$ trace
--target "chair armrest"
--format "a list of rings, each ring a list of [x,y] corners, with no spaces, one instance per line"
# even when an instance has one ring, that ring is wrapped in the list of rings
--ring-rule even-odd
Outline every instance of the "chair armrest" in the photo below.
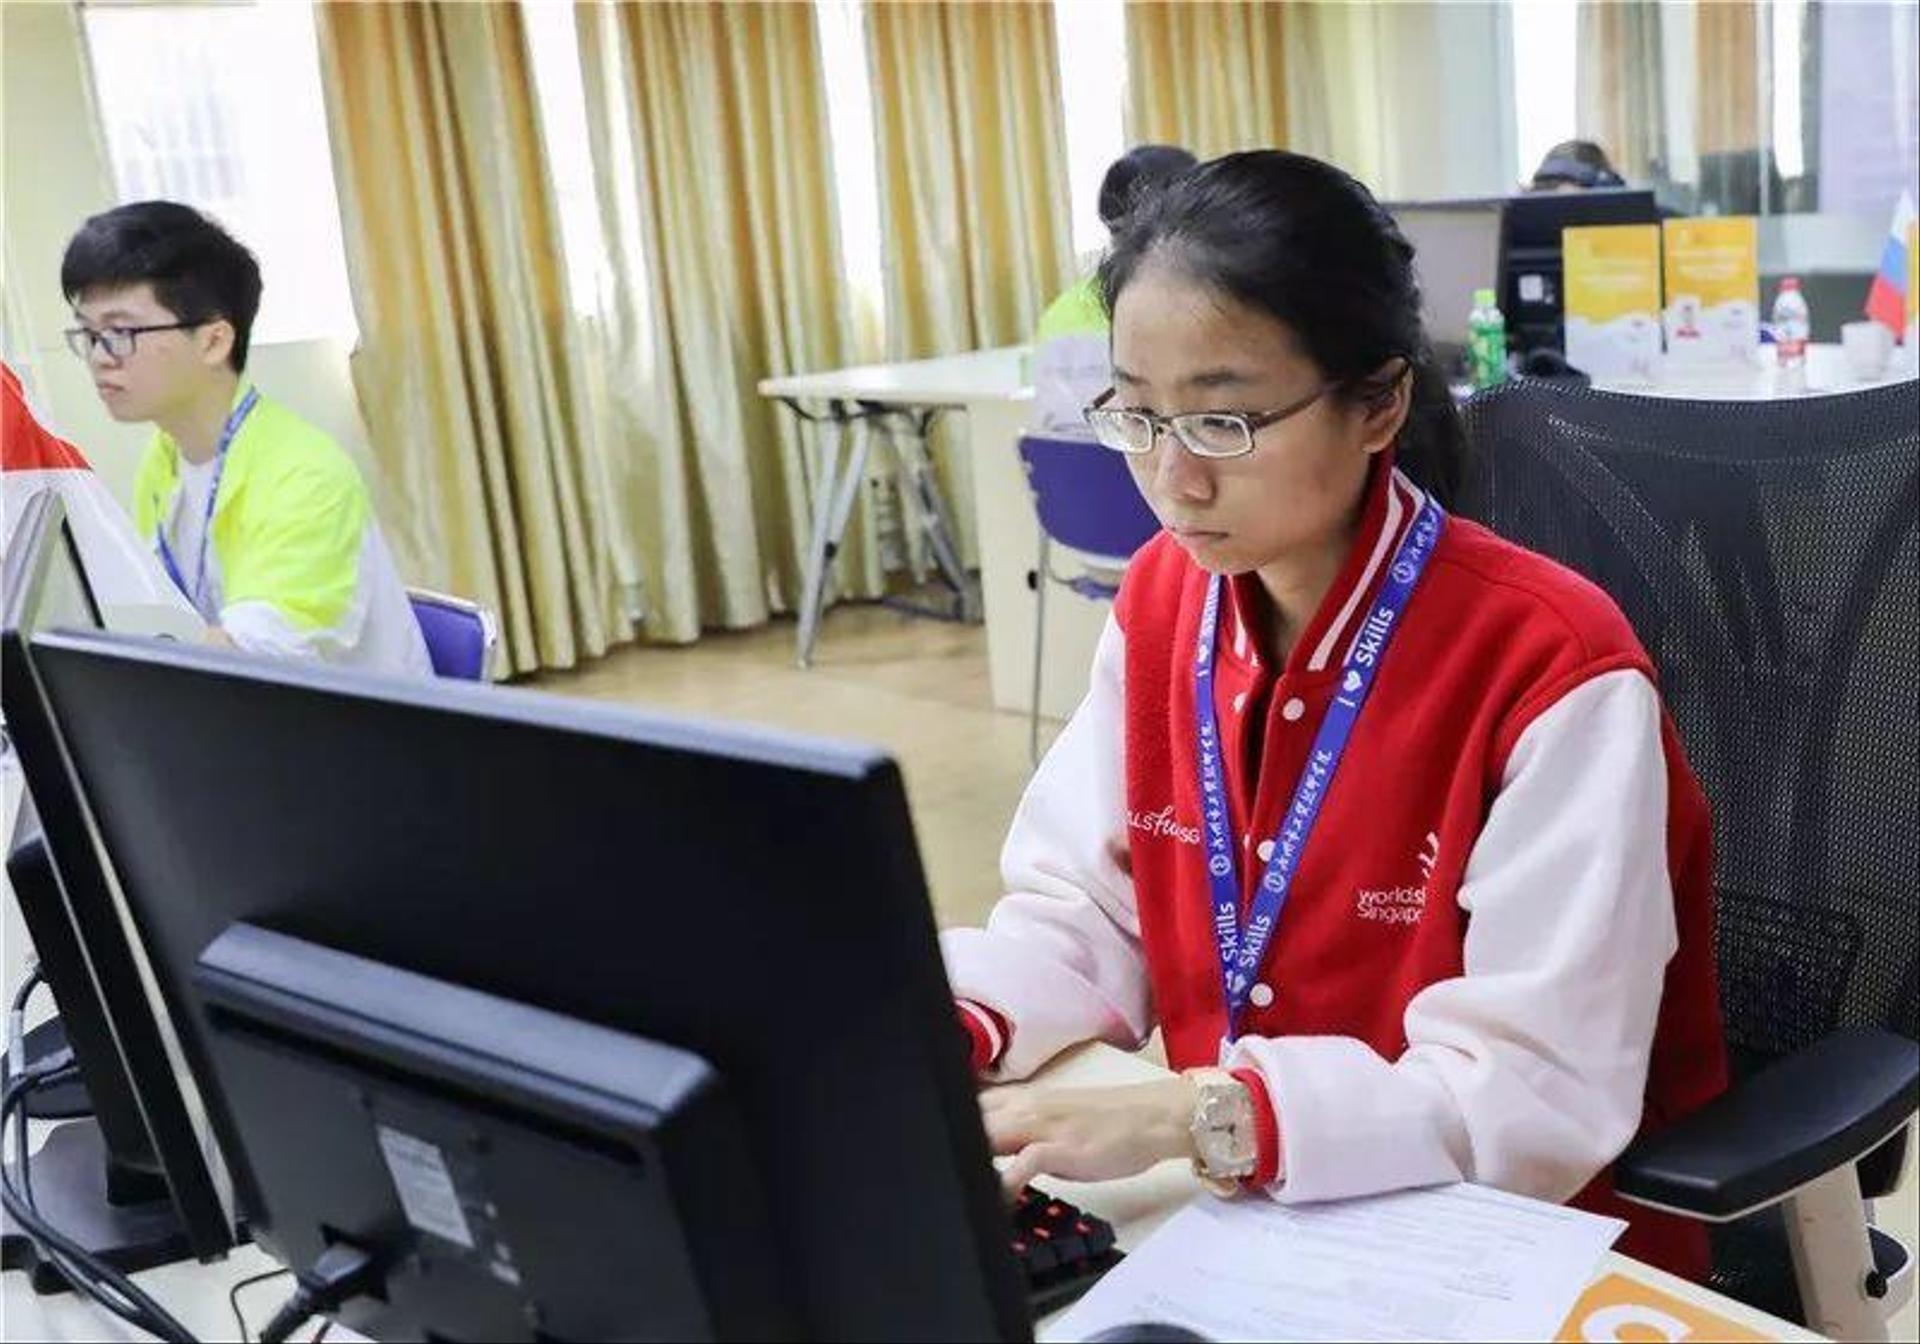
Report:
[[[1739,1084],[1697,1112],[1631,1146],[1612,1167],[1616,1191],[1628,1200],[1712,1222],[1727,1221],[1777,1202],[1809,1182],[1867,1154],[1920,1110],[1920,1044],[1885,1030],[1864,1028],[1842,1031],[1788,1057]]]

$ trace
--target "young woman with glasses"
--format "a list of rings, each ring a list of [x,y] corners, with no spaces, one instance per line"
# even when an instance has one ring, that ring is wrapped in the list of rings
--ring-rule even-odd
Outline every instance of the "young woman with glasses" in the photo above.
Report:
[[[1688,1275],[1705,1273],[1707,1244],[1695,1226],[1618,1201],[1605,1172],[1627,1142],[1696,1108],[1725,1086],[1712,950],[1710,825],[1706,804],[1663,711],[1648,658],[1613,602],[1582,578],[1446,512],[1465,450],[1462,428],[1423,331],[1412,250],[1364,187],[1324,162],[1261,151],[1213,160],[1172,184],[1123,223],[1099,276],[1112,327],[1113,387],[1086,412],[1099,444],[1125,455],[1165,531],[1135,557],[1097,652],[1087,696],[1029,784],[1002,857],[1008,892],[983,929],[949,930],[942,944],[978,1068],[989,1083],[1021,1079],[1068,1045],[1095,1038],[1134,1049],[1160,1028],[1174,1079],[1108,1089],[988,1088],[982,1107],[1009,1186],[1046,1174],[1084,1181],[1123,1177],[1169,1157],[1190,1157],[1209,1184],[1299,1203],[1466,1180],[1627,1217],[1625,1252]]]

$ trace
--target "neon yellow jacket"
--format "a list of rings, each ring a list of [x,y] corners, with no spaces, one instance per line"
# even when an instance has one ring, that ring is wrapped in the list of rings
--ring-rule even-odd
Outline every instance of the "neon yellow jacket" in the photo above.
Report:
[[[263,652],[316,657],[388,671],[430,675],[424,642],[372,516],[368,492],[355,464],[330,436],[280,404],[262,395],[232,440],[220,479],[210,530],[209,567],[217,609],[202,614],[220,622],[240,646]],[[180,488],[179,449],[166,433],[156,433],[141,462],[135,486],[136,527],[149,543],[174,522]],[[235,406],[247,391],[244,383],[236,391]]]
[[[1045,433],[1091,437],[1082,413],[1085,406],[1105,390],[1110,381],[1109,324],[1094,278],[1090,276],[1059,295],[1044,312],[1034,338],[1035,428]]]

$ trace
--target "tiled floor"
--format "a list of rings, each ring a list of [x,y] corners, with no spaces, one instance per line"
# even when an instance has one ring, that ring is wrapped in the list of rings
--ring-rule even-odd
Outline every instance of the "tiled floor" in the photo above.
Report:
[[[997,867],[1000,844],[1029,773],[1026,718],[993,710],[988,690],[983,629],[912,617],[876,606],[849,606],[828,614],[811,670],[794,665],[794,625],[783,621],[751,632],[710,635],[694,646],[628,648],[573,673],[546,674],[532,684],[543,690],[740,720],[865,741],[888,749],[902,766],[935,910],[943,923],[978,923],[999,893]]]

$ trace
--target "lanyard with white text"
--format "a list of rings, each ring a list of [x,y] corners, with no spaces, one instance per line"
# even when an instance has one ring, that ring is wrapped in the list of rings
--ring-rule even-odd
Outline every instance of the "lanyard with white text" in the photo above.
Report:
[[[190,589],[166,538],[166,519],[157,518],[156,540],[159,556],[170,577],[196,610],[200,610],[206,579],[206,564],[213,517],[228,452],[233,439],[258,400],[257,389],[250,388],[225,422],[215,453],[215,471],[207,497],[194,584]],[[209,613],[201,611],[202,615],[212,619]]]
[[[1223,580],[1211,575],[1197,639],[1194,686],[1203,832],[1216,936],[1231,1040],[1286,900],[1302,854],[1382,657],[1442,531],[1446,514],[1429,496],[1396,549],[1376,603],[1345,657],[1340,680],[1274,841],[1269,863],[1256,891],[1244,931],[1239,920],[1240,894],[1213,687],[1215,647]]]

